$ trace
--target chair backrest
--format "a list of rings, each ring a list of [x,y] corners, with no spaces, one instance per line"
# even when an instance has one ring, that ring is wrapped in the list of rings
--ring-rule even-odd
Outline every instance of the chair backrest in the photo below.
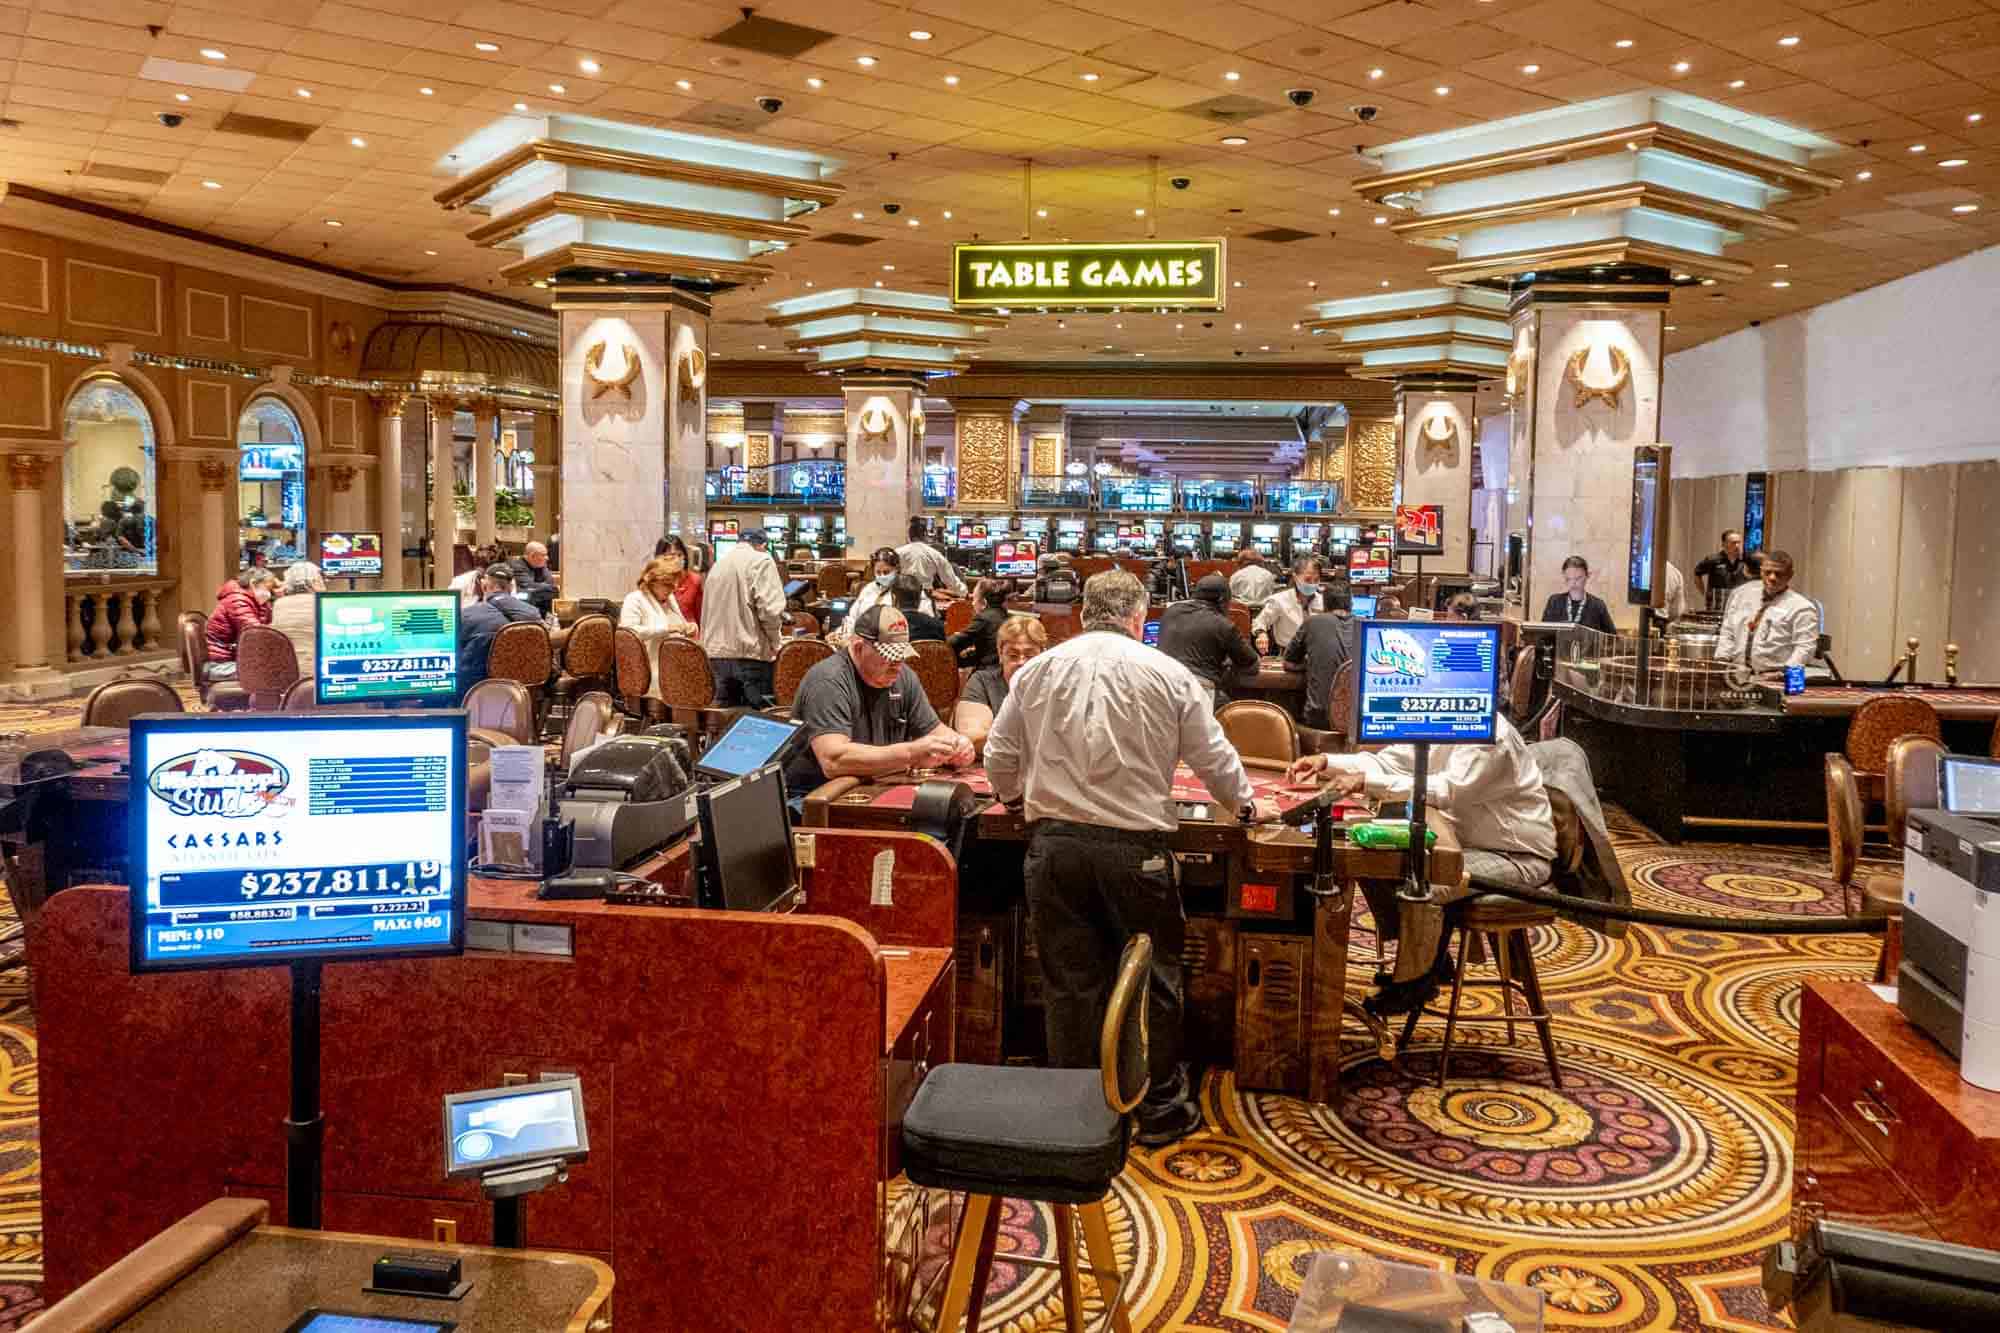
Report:
[[[1232,601],[1226,608],[1226,613],[1241,635],[1248,641],[1252,632],[1253,618],[1247,608],[1240,604]]]
[[[615,683],[617,694],[628,709],[637,710],[652,684],[652,662],[643,639],[633,630],[619,626],[614,632]]]
[[[165,682],[150,676],[128,676],[99,684],[85,697],[79,726],[128,727],[133,716],[148,712],[185,712],[185,707],[179,693]]]
[[[603,677],[612,675],[615,660],[614,623],[609,616],[592,614],[582,616],[573,623],[564,645],[563,671],[570,676],[589,677]]]
[[[494,677],[490,677],[473,685],[465,694],[462,705],[468,714],[468,727],[507,734],[518,744],[534,743],[536,727],[534,705],[526,686],[519,681]]]
[[[1893,845],[1902,846],[1908,815],[1914,810],[1938,808],[1938,757],[1947,752],[1939,740],[1919,735],[1905,735],[1890,743],[1886,758],[1885,803],[1887,832]]]
[[[553,664],[553,652],[548,631],[540,622],[520,621],[504,625],[493,639],[488,666],[488,677],[516,681],[531,688],[539,688],[547,683]]]
[[[1509,710],[1512,721],[1519,725],[1526,725],[1532,704],[1534,683],[1534,650],[1530,647],[1522,649],[1516,658],[1509,684]]]
[[[306,677],[295,682],[285,691],[280,706],[282,711],[291,712],[304,712],[316,710],[315,682],[312,678]]]
[[[558,760],[560,769],[565,775],[575,754],[596,742],[617,725],[616,708],[611,696],[603,691],[589,691],[576,700],[561,743]]]
[[[1356,661],[1351,659],[1337,669],[1329,691],[1327,706],[1328,726],[1330,731],[1343,735],[1349,733],[1355,706],[1355,696],[1358,668]]]
[[[1148,1007],[1144,1001],[1154,949],[1149,935],[1135,934],[1129,938],[1123,950],[1100,1033],[1100,1064],[1105,1100],[1110,1109],[1121,1116],[1130,1112],[1145,1097],[1150,1085]]]
[[[1854,768],[1844,755],[1828,754],[1825,761],[1825,775],[1831,864],[1833,876],[1844,892],[1852,883],[1861,852],[1863,831],[1861,801]]]
[[[714,701],[714,679],[707,654],[698,643],[675,635],[660,641],[657,650],[657,677],[661,700],[670,708],[708,708]]]
[[[190,611],[181,613],[177,623],[181,662],[198,691],[206,690],[206,641],[205,628],[206,618],[201,612]]]
[[[816,637],[820,631],[819,623],[816,617],[805,611],[786,611],[783,616],[784,631],[787,637]]]
[[[944,628],[948,634],[957,634],[965,630],[974,618],[973,598],[967,597],[957,599],[946,608],[943,615]]]
[[[824,640],[813,638],[789,639],[779,649],[773,672],[775,702],[780,707],[787,708],[791,706],[803,677],[811,668],[832,655],[834,651]]]
[[[847,569],[839,563],[826,563],[819,568],[816,581],[819,593],[830,598],[837,598],[845,596],[849,585],[849,577]]]
[[[1906,695],[1888,695],[1864,703],[1850,721],[1844,746],[1844,753],[1856,772],[1875,775],[1885,774],[1890,743],[1898,737],[1910,734],[1941,740],[1941,725],[1935,709],[1924,699]]]
[[[1299,748],[1296,728],[1290,716],[1278,705],[1262,700],[1241,700],[1226,705],[1217,716],[1225,736],[1244,759],[1256,758],[1290,763],[1298,757]]]
[[[256,625],[242,629],[237,642],[238,683],[250,696],[250,706],[254,709],[275,709],[280,706],[286,690],[300,678],[296,650],[290,639],[282,632],[268,626]]]
[[[927,698],[933,709],[941,719],[949,719],[957,701],[959,686],[958,669],[954,655],[946,643],[927,639],[914,644],[917,654],[911,665],[923,686]]]
[[[1112,557],[1095,555],[1077,557],[1074,561],[1072,568],[1079,583],[1087,582],[1090,577],[1116,567],[1116,562]]]
[[[1080,620],[1073,610],[1069,612],[1043,612],[1037,613],[1043,625],[1051,646],[1061,643],[1080,632]]]

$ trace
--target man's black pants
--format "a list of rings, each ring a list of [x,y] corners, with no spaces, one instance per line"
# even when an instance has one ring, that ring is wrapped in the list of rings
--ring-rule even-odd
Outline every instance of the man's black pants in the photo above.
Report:
[[[1043,820],[1035,823],[1024,865],[1026,895],[1033,917],[1044,982],[1045,1030],[1051,1067],[1099,1067],[1102,1024],[1122,952],[1131,935],[1150,935],[1154,954],[1146,991],[1151,1086],[1139,1113],[1144,1122],[1191,1098],[1182,1056],[1185,918],[1164,833],[1131,831],[1065,821]]]

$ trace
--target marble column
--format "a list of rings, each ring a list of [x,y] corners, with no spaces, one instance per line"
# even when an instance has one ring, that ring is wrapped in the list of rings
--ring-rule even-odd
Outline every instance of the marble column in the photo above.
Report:
[[[534,456],[533,473],[535,478],[534,501],[534,521],[537,534],[545,539],[559,532],[562,512],[561,495],[561,446],[557,414],[547,411],[536,411],[532,416],[532,451]]]
[[[534,483],[533,509],[534,513],[534,529],[538,538],[545,540],[558,531],[555,497],[559,464],[536,461],[531,467]]]
[[[45,518],[54,503],[46,493],[57,459],[48,454],[23,452],[8,454],[9,483],[13,494],[11,515],[14,545],[14,671],[6,685],[11,698],[56,698],[68,692],[68,682],[59,666],[50,664],[51,646],[55,639],[47,624],[48,524]]]
[[[403,394],[385,394],[371,399],[377,411],[378,466],[376,470],[377,498],[375,526],[380,529],[384,551],[384,571],[381,587],[396,591],[404,586],[403,559],[403,428],[408,396]]]
[[[432,564],[429,587],[444,589],[455,574],[454,553],[457,523],[454,495],[455,468],[453,431],[458,402],[448,397],[433,394],[429,399],[432,494],[430,525]]]
[[[475,546],[488,546],[496,540],[496,435],[497,405],[493,399],[481,397],[472,401],[474,425],[472,453],[473,458],[475,509]]]
[[[910,376],[847,376],[842,382],[845,404],[846,448],[845,506],[847,531],[853,550],[864,555],[882,546],[899,546],[907,540],[909,518],[921,508],[921,446],[913,440],[912,415],[920,412],[924,381]]]
[[[654,301],[559,302],[561,330],[563,589],[566,597],[622,598],[664,531],[698,534],[705,523],[704,485],[707,306],[691,296],[676,294]]]
[[[232,507],[225,509],[225,493],[234,494],[237,469],[226,457],[212,456],[199,459],[197,468],[200,491],[199,523],[202,577],[196,589],[183,591],[183,608],[199,610],[211,605],[220,586],[235,574],[238,558],[236,516]]]
[[[1590,590],[1605,599],[1621,629],[1637,627],[1637,609],[1626,605],[1627,563],[1631,530],[1631,471],[1634,446],[1658,442],[1662,358],[1668,292],[1619,284],[1617,298],[1577,302],[1575,291],[1551,292],[1540,300],[1532,283],[1516,293],[1513,318],[1515,398],[1508,460],[1509,530],[1528,534],[1519,604],[1529,618],[1537,616],[1545,599],[1562,586],[1561,565],[1572,554],[1584,556],[1591,568]]]
[[[1397,503],[1403,505],[1436,505],[1442,507],[1444,554],[1425,558],[1427,573],[1468,572],[1470,568],[1471,497],[1474,483],[1471,448],[1477,432],[1476,382],[1453,377],[1411,376],[1397,381],[1396,400],[1402,426],[1397,475]],[[1404,559],[1414,569],[1414,556]]]

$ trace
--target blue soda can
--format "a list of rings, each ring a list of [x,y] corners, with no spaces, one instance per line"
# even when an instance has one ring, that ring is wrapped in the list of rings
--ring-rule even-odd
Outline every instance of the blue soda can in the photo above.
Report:
[[[1805,668],[1801,666],[1788,666],[1785,670],[1784,691],[1786,695],[1795,695],[1802,694],[1805,689]]]

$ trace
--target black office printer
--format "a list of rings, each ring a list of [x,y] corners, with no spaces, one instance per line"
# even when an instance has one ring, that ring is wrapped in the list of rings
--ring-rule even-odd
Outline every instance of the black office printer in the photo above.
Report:
[[[577,758],[564,786],[559,804],[559,819],[575,826],[571,869],[626,869],[688,832],[695,819],[695,802],[688,775],[670,738],[647,736],[620,736],[593,748]]]

